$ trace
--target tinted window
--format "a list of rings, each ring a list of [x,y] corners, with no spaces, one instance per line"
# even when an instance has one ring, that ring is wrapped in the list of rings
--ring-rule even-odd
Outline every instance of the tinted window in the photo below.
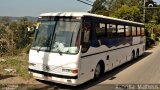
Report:
[[[125,26],[125,36],[128,36],[126,37],[131,36],[131,30],[132,30],[131,26]]]
[[[136,36],[136,27],[134,25],[132,28],[132,36]]]
[[[141,28],[141,35],[145,35],[145,29],[143,28]]]
[[[137,35],[140,36],[141,32],[140,27],[137,27]]]
[[[116,25],[112,24],[107,24],[107,37],[110,38],[115,38],[117,36],[116,31]]]
[[[105,37],[105,24],[103,23],[96,23],[96,36],[99,37]]]
[[[117,28],[118,31],[117,32],[118,37],[124,37],[124,26],[122,25],[118,25]]]

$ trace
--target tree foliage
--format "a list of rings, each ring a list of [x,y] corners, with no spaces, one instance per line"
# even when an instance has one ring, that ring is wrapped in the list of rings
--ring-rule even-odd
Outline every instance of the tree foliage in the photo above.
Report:
[[[3,54],[8,52],[12,54],[14,54],[14,51],[17,49],[23,48],[29,44],[30,43],[29,40],[29,36],[26,35],[28,35],[27,26],[31,26],[32,24],[32,22],[28,20],[28,19],[24,17],[20,18],[16,21],[14,21],[10,22],[9,17],[2,17],[0,20],[0,55],[4,55]]]
[[[142,15],[143,11],[143,0],[96,0],[94,3],[92,8],[90,12],[92,13],[99,14],[107,16],[115,17],[123,19],[130,20],[134,21],[143,22],[142,19],[143,19]]]
[[[128,7],[130,6],[126,5],[123,5],[123,6],[116,11],[115,10],[114,16],[121,19],[129,20],[133,21],[142,22],[143,20],[143,18],[139,8],[135,6]]]
[[[96,0],[94,3],[92,8],[90,12],[92,13],[99,14],[107,16],[108,15],[107,6],[106,7],[107,1],[105,0]]]

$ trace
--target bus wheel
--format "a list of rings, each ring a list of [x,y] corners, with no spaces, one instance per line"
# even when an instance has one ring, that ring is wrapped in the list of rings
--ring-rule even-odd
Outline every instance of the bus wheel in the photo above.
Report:
[[[94,76],[94,80],[98,80],[101,74],[101,67],[99,63],[98,63],[95,69]]]
[[[137,50],[136,54],[136,58],[140,57],[139,56],[139,50]]]
[[[136,52],[132,51],[131,59],[132,61],[135,57],[135,53]]]

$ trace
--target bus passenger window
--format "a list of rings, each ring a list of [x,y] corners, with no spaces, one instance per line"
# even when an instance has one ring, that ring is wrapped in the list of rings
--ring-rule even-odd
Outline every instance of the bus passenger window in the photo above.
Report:
[[[141,34],[141,32],[140,27],[137,27],[137,36],[140,36]]]
[[[132,29],[132,36],[136,36],[136,27],[133,26]]]
[[[96,34],[97,38],[105,37],[105,24],[103,23],[96,23]]]
[[[118,35],[116,35],[117,30],[116,29],[116,25],[112,24],[108,24],[107,27],[107,37],[110,38],[114,38]]]
[[[127,37],[131,36],[131,30],[132,30],[131,26],[125,26],[125,36]]]
[[[118,37],[124,37],[124,28],[126,28],[122,25],[118,25],[117,28],[118,29],[117,33]]]
[[[144,28],[141,28],[141,35],[144,36],[145,35],[145,31]]]
[[[91,27],[91,23],[89,22],[84,22],[83,26],[82,27],[83,31],[82,29],[82,41],[83,39],[82,44],[82,52],[86,52],[88,49],[90,45],[90,35]]]

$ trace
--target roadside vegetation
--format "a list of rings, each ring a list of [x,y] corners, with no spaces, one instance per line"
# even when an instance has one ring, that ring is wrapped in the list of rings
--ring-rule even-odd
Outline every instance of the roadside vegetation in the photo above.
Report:
[[[0,61],[0,70],[2,75],[10,75],[23,77],[23,79],[27,80],[31,78],[31,76],[28,72],[28,67],[27,58],[24,58],[25,57],[27,56],[18,56],[20,57],[16,56],[14,57],[11,58],[11,57],[7,59],[4,59]],[[23,58],[23,61],[22,59]]]
[[[28,74],[28,53],[31,46],[32,39],[34,32],[33,32],[31,27],[33,26],[33,22],[28,20],[27,18],[23,17],[22,17],[15,21],[12,21],[9,19],[10,18],[5,16],[0,18],[0,72],[1,70],[0,75],[11,75],[23,77],[24,79],[28,79],[31,78],[31,75]]]
[[[8,17],[5,16],[0,18],[0,72],[1,70],[0,75],[11,75],[20,76],[26,79],[31,78],[31,77],[28,73],[27,68],[28,70],[28,53],[30,48],[34,33],[33,28],[35,22],[33,22],[24,17],[22,17],[15,21],[11,21]],[[157,8],[153,8],[147,9],[146,10],[145,20],[143,18],[143,0],[95,0],[92,9],[88,12],[93,13],[112,17],[117,18],[134,21],[143,23],[145,22],[145,26],[147,39],[146,46],[147,48],[151,47],[157,42],[155,41],[160,41],[160,5],[157,5]],[[149,0],[147,1],[151,1],[153,0]]]

